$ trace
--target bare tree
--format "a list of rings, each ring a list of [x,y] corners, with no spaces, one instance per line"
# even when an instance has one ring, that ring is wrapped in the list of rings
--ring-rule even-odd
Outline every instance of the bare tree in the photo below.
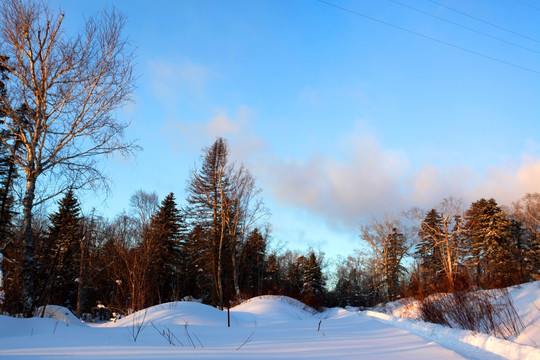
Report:
[[[464,232],[461,221],[463,210],[462,201],[453,197],[443,199],[437,208],[441,222],[441,226],[436,226],[428,222],[424,221],[425,212],[417,208],[412,209],[408,214],[409,218],[417,223],[420,228],[424,228],[432,234],[430,237],[432,247],[438,249],[437,253],[440,257],[444,272],[451,290],[453,290],[455,285],[455,279],[465,254],[462,232]]]
[[[238,244],[241,238],[245,236],[259,220],[269,216],[269,211],[265,206],[260,195],[262,190],[256,187],[255,178],[247,168],[242,164],[237,170],[233,164],[227,168],[228,175],[225,177],[230,179],[230,186],[226,188],[220,183],[219,189],[222,199],[222,204],[220,215],[228,231],[230,252],[233,271],[233,277],[234,289],[237,297],[241,296],[238,281],[238,265],[235,258],[238,254]]]
[[[158,196],[156,192],[149,193],[142,190],[138,190],[131,196],[130,201],[130,205],[132,208],[138,215],[140,219],[143,230],[144,229],[148,228],[152,217],[157,210],[159,206]]]
[[[528,229],[535,237],[540,238],[540,194],[536,193],[527,193],[523,198],[518,201],[514,202],[509,210],[509,214],[510,213]]]
[[[128,124],[115,118],[114,113],[129,100],[134,87],[133,62],[133,52],[121,33],[126,19],[116,11],[108,12],[104,11],[88,19],[82,32],[71,38],[62,26],[64,14],[51,11],[43,2],[28,0],[4,0],[0,6],[0,66],[7,68],[6,95],[2,97],[0,108],[6,115],[6,127],[21,146],[15,151],[14,162],[25,177],[26,184],[23,205],[24,248],[22,278],[26,313],[30,312],[35,303],[34,264],[34,243],[31,232],[33,207],[70,187],[75,188],[105,181],[97,162],[99,156],[118,152],[128,155],[136,148],[135,144],[123,141],[123,133]],[[46,187],[51,192],[44,193],[36,200],[36,187],[42,174],[48,174]],[[2,139],[8,148],[14,145]]]
[[[377,279],[373,279],[377,288],[381,289],[384,297],[385,301],[391,301],[395,295],[399,275],[404,271],[402,264],[402,260],[412,246],[412,242],[408,240],[408,235],[404,226],[398,218],[390,214],[386,214],[383,219],[372,218],[369,224],[360,226],[361,233],[360,238],[367,243],[370,248],[371,256],[376,273]]]

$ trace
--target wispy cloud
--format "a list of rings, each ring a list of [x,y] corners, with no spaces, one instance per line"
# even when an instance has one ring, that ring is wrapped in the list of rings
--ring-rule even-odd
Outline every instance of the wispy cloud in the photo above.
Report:
[[[252,126],[252,119],[256,117],[256,113],[246,106],[239,106],[233,114],[223,111],[218,110],[208,121],[198,122],[190,122],[182,121],[176,118],[171,118],[163,127],[161,131],[164,136],[169,142],[175,151],[179,151],[181,148],[196,152],[200,151],[204,147],[209,146],[218,137],[222,137],[228,140],[231,145],[232,157],[241,161],[246,161],[248,157],[258,149],[264,146],[264,142],[258,137],[254,133]]]
[[[200,64],[195,63],[188,59],[180,59],[173,61],[162,59],[156,59],[149,61],[148,65],[151,87],[157,99],[164,103],[174,104],[188,93],[192,96],[202,96],[204,93],[208,84],[212,77],[212,72],[206,67]]]
[[[271,193],[276,200],[286,205],[303,209],[317,215],[332,227],[354,229],[362,219],[372,215],[376,216],[388,211],[397,212],[405,211],[412,207],[428,208],[437,205],[444,197],[453,196],[463,199],[466,204],[484,197],[494,197],[500,204],[507,204],[517,200],[527,192],[540,192],[540,159],[525,155],[519,164],[512,166],[491,167],[485,174],[477,174],[465,163],[451,167],[441,167],[434,164],[426,164],[416,170],[411,166],[409,156],[401,150],[383,148],[376,138],[368,133],[352,135],[338,158],[324,155],[315,155],[306,161],[302,161],[266,156],[258,157],[257,172],[264,182],[265,190]]]
[[[437,205],[444,197],[453,196],[463,199],[466,204],[484,197],[495,197],[502,205],[517,200],[527,192],[540,192],[540,159],[533,156],[524,156],[514,164],[490,167],[485,173],[477,173],[465,162],[449,167],[431,163],[413,166],[411,157],[402,149],[384,147],[372,132],[357,128],[343,138],[336,154],[332,157],[326,153],[315,153],[306,160],[281,157],[272,152],[265,139],[254,132],[253,123],[257,118],[257,113],[245,106],[240,106],[235,112],[219,111],[205,122],[197,123],[174,122],[167,125],[163,131],[174,144],[190,142],[193,151],[198,152],[203,146],[208,146],[219,136],[226,138],[231,146],[232,159],[246,163],[256,176],[265,193],[275,201],[289,208],[305,211],[317,217],[335,229],[356,229],[362,219],[387,212],[401,212],[413,207],[429,208]]]

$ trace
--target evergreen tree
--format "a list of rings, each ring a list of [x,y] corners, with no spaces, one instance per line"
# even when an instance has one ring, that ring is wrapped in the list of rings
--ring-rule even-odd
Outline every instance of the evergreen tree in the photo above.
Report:
[[[262,283],[264,271],[264,264],[266,249],[266,240],[258,228],[251,231],[243,245],[240,255],[239,268],[239,282],[242,293],[249,297],[257,296],[262,294]]]
[[[13,141],[13,137],[6,127],[4,127],[4,119],[6,115],[0,106],[0,256],[2,256],[3,250],[7,246],[11,236],[11,222],[14,214],[13,209],[13,205],[12,186],[16,173],[15,165],[12,158],[12,154],[10,153],[6,144],[10,141]],[[7,91],[5,84],[7,68],[3,64],[6,59],[0,55],[0,103],[2,103]],[[0,264],[0,272],[1,270],[1,262]]]
[[[369,306],[371,305],[364,296],[364,283],[367,278],[362,267],[363,263],[362,258],[350,256],[346,259],[338,259],[336,273],[337,280],[334,290],[328,295],[333,297],[333,302],[329,306],[338,306],[342,307],[349,306]]]
[[[316,254],[312,250],[307,257],[303,257],[302,272],[301,278],[302,282],[302,300],[307,304],[311,306],[318,307],[324,302],[325,292],[325,280],[322,273],[321,262],[321,257],[317,258]]]
[[[511,224],[506,215],[497,204],[494,199],[481,199],[473,203],[465,215],[465,224],[470,263],[475,270],[475,275],[477,279],[484,282],[489,286],[501,286],[508,285],[509,279],[517,270],[514,263],[517,252],[516,245],[511,240]]]
[[[47,304],[51,303],[63,305],[74,311],[77,304],[78,278],[79,274],[81,243],[83,240],[83,224],[80,212],[79,204],[72,190],[68,190],[64,197],[58,203],[59,209],[49,217],[50,223],[47,239],[49,247],[49,253],[45,255],[40,264],[41,270],[44,275],[43,284],[43,303]]]
[[[406,244],[406,239],[404,235],[395,228],[393,228],[391,233],[389,236],[388,263],[387,278],[387,287],[388,285],[389,298],[393,300],[397,298],[400,278],[405,272],[406,270],[402,264],[402,258],[407,251]]]
[[[281,284],[282,270],[276,253],[270,253],[267,257],[265,262],[264,283],[264,289],[265,293],[274,294],[278,294]]]
[[[148,272],[152,274],[147,278],[155,285],[156,293],[152,295],[158,296],[153,302],[165,302],[178,300],[183,289],[182,281],[183,277],[182,269],[184,268],[181,257],[183,249],[185,232],[183,219],[181,214],[176,205],[174,194],[170,193],[162,202],[157,212],[152,218],[148,229],[143,236],[143,241],[148,242],[153,248],[153,254]]]
[[[436,284],[443,273],[444,269],[441,259],[443,255],[441,252],[441,244],[443,241],[443,224],[440,215],[436,209],[431,209],[426,215],[420,226],[419,233],[418,231],[419,241],[414,256],[418,259],[422,270],[423,281],[427,284]]]
[[[224,197],[228,192],[230,180],[227,176],[229,150],[224,139],[218,138],[210,148],[205,149],[203,160],[200,171],[194,170],[187,189],[188,195],[189,210],[193,225],[198,226],[205,230],[201,233],[209,237],[207,241],[198,243],[206,243],[207,247],[205,263],[207,267],[206,271],[212,274],[213,286],[212,303],[223,309],[224,297],[223,287],[225,283],[226,274],[232,272],[224,266],[225,252],[228,247],[226,225],[223,221]]]

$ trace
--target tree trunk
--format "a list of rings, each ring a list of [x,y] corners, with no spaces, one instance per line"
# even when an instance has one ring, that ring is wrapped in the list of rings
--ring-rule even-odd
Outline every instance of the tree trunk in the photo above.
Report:
[[[4,249],[0,249],[0,314],[3,313],[4,304],[5,300],[4,279],[3,267],[3,263],[4,259],[3,252]]]
[[[218,257],[217,278],[218,294],[218,298],[219,306],[220,310],[223,310],[223,297],[222,276],[222,253],[224,234],[224,225],[222,221],[220,239],[219,244]]]
[[[80,319],[82,314],[82,310],[85,305],[85,297],[86,275],[86,265],[87,249],[88,249],[87,245],[86,236],[81,239],[80,246],[80,256],[79,273],[78,280],[79,278],[78,286],[77,299],[77,303],[76,316]]]
[[[23,287],[22,291],[23,299],[23,313],[25,317],[31,317],[38,299],[36,297],[35,288],[36,284],[35,277],[34,240],[32,232],[32,212],[34,203],[36,179],[36,176],[27,176],[25,195],[23,201],[23,244],[24,248],[23,252],[22,271],[22,281]]]
[[[240,299],[240,293],[238,275],[238,267],[236,262],[236,258],[235,253],[237,252],[231,250],[231,257],[233,273],[233,283],[235,294],[237,300]]]

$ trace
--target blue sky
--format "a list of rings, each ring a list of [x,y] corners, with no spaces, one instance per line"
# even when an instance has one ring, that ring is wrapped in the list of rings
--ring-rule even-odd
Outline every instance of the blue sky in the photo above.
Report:
[[[64,9],[66,25],[71,30],[79,27],[85,17],[112,4],[128,17],[126,33],[137,52],[138,87],[133,102],[117,115],[132,121],[127,135],[144,148],[134,159],[111,159],[105,164],[112,181],[111,196],[80,194],[85,207],[97,206],[99,212],[111,217],[129,206],[129,198],[136,190],[156,191],[161,198],[171,191],[182,204],[188,175],[199,159],[202,149],[221,135],[229,140],[235,160],[245,163],[255,174],[272,214],[273,236],[276,242],[286,242],[290,248],[303,250],[309,246],[325,251],[329,256],[350,254],[359,244],[358,225],[370,216],[402,211],[414,206],[430,208],[451,194],[469,203],[482,197],[493,197],[505,205],[529,192],[540,191],[540,5],[532,0],[435,0],[330,1],[356,13],[352,13],[315,0],[207,1],[50,1],[50,5]],[[444,22],[435,16],[472,28],[475,32]],[[432,14],[428,16],[409,7]]]

